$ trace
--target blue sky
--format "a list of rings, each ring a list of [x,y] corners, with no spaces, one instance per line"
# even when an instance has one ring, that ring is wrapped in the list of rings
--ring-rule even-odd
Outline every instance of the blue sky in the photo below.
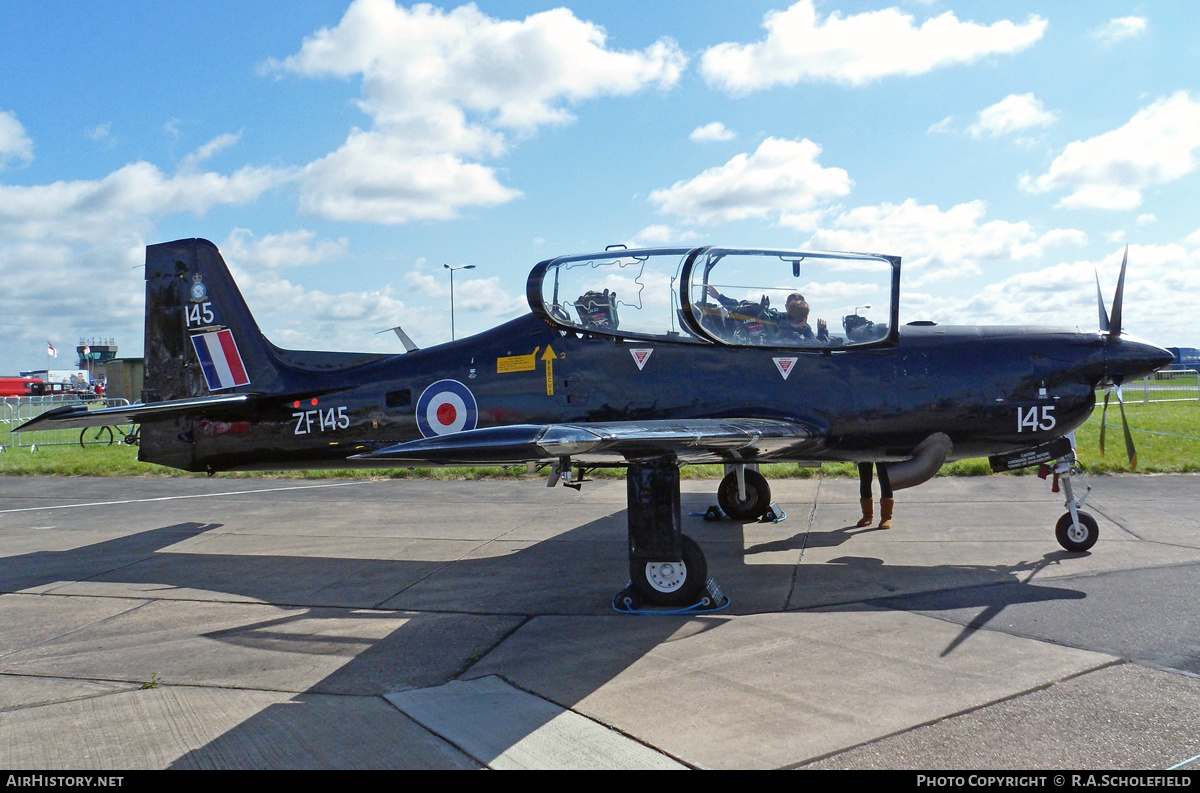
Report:
[[[421,347],[450,339],[446,263],[477,266],[455,280],[457,335],[478,331],[524,311],[524,276],[540,259],[623,243],[689,243],[869,251],[903,256],[902,321],[1096,327],[1095,270],[1110,300],[1121,253],[1130,244],[1125,329],[1160,344],[1200,346],[1200,330],[1180,318],[1200,314],[1200,27],[1193,3],[874,2],[598,3],[481,2],[468,6],[405,6],[386,0],[293,3],[125,2],[6,3],[0,46],[0,374],[44,365],[47,339],[67,363],[79,337],[116,337],[123,355],[140,355],[143,295],[139,265],[147,243],[200,235],[220,245],[264,331],[286,347],[400,351],[396,338],[374,333],[400,323]]]

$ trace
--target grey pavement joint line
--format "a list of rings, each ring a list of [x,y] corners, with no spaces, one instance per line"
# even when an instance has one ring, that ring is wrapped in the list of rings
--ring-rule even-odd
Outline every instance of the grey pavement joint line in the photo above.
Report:
[[[649,743],[645,740],[618,727],[582,712],[569,705],[559,702],[554,699],[522,686],[502,675],[497,675],[498,678],[516,689],[536,697],[590,721],[607,730],[620,735],[653,751],[671,759],[694,770],[698,768],[695,764],[681,758],[664,749]]]
[[[138,684],[126,681],[115,681],[96,678],[76,678],[56,676],[32,675],[7,672],[0,672],[0,679],[7,677],[13,677],[62,680],[107,683],[130,686],[130,688],[122,688],[70,697],[31,702],[7,707],[0,707],[0,713],[6,713],[33,709],[66,703],[98,699],[137,690]]]
[[[141,601],[119,612],[56,635],[39,642],[30,645],[26,645],[7,652],[0,653],[0,658],[2,658],[37,647],[42,647],[53,644],[65,638],[83,631],[88,630],[126,616],[143,608],[154,601],[139,599]],[[38,594],[29,594],[33,597],[43,597],[48,595]]]
[[[463,561],[467,556],[502,540],[506,537],[535,522],[536,518],[531,517],[497,536],[486,540],[482,540],[479,544],[464,550],[457,558],[450,560],[423,576],[384,598],[374,605],[378,609],[384,603],[400,595],[406,591],[426,581],[430,578],[458,563]]]
[[[791,600],[796,588],[805,549],[814,524],[818,508],[821,486],[824,477],[818,476],[817,487],[813,497],[813,502],[797,558],[792,573],[792,577],[788,592],[783,605],[783,610],[786,611],[790,609]]]
[[[1115,525],[1121,530],[1127,533],[1139,541],[1144,541],[1146,540],[1121,522],[1106,512],[1102,506],[1092,503],[1085,506],[1090,508]]]
[[[19,508],[0,510],[0,514],[85,507],[91,507],[137,503],[157,502],[186,499],[207,498],[306,489],[337,487],[372,483],[373,479],[359,481],[343,482],[246,490],[217,493],[194,494],[160,497],[57,505]]]
[[[993,706],[1016,700],[1023,697],[1043,691],[1062,683],[1113,667],[1122,665],[1129,662],[1121,659],[1114,659],[1093,667],[1069,674],[1012,694],[972,706],[914,725],[852,745],[848,745],[827,753],[781,767],[776,770],[796,770],[813,763],[836,756],[898,736],[914,732],[930,726],[984,710]]]

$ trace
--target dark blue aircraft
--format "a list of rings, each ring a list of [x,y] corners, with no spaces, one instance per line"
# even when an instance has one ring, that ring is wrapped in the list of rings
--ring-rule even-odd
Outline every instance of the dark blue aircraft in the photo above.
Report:
[[[1057,524],[1058,541],[1069,550],[1087,550],[1097,539],[1096,523],[1070,488],[1076,460],[1068,435],[1092,414],[1097,386],[1117,386],[1172,362],[1170,352],[1120,334],[1124,262],[1111,316],[1100,304],[1100,330],[899,324],[900,258],[877,255],[704,247],[607,251],[542,261],[526,283],[531,313],[468,339],[396,355],[281,350],[263,337],[213,243],[192,239],[148,246],[146,262],[145,387],[142,404],[95,410],[67,406],[26,423],[21,430],[140,423],[140,460],[191,471],[492,464],[549,465],[550,483],[578,487],[588,468],[627,467],[630,585],[618,598],[626,608],[720,607],[724,600],[696,543],[681,533],[679,466],[691,463],[725,463],[729,472],[717,491],[720,505],[734,519],[756,520],[772,509],[769,484],[756,470],[759,462],[884,462],[896,489],[925,482],[948,460],[989,455],[996,470],[1048,463],[1065,479],[1068,511]]]

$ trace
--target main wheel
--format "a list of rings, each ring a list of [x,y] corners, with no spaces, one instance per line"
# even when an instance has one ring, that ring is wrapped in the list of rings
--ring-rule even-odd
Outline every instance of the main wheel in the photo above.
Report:
[[[108,426],[84,428],[81,432],[80,439],[81,446],[85,447],[90,444],[111,445],[114,439],[112,428]]]
[[[1068,551],[1077,552],[1087,551],[1097,542],[1099,533],[1097,521],[1088,513],[1078,510],[1079,528],[1074,527],[1070,512],[1065,513],[1056,524],[1056,537],[1060,545]]]
[[[737,477],[736,472],[732,472],[723,479],[718,489],[718,502],[723,511],[729,516],[735,519],[745,520],[758,519],[769,509],[771,501],[770,487],[766,479],[756,471],[746,469],[744,473],[746,492],[746,500],[742,502],[739,498]]]
[[[634,589],[644,602],[657,606],[692,606],[700,600],[707,580],[707,565],[705,557],[698,544],[689,537],[681,536],[682,562],[630,562],[630,573]]]

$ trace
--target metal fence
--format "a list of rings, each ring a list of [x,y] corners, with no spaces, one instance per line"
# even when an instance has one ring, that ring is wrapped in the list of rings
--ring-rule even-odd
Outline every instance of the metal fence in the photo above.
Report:
[[[119,442],[133,431],[133,425],[122,425],[109,428],[62,429],[27,432],[13,432],[17,427],[43,413],[65,405],[85,404],[90,408],[129,405],[129,399],[105,398],[80,399],[80,395],[50,395],[27,397],[5,397],[0,408],[0,448],[99,443],[104,444]]]
[[[1200,401],[1200,377],[1196,370],[1163,370],[1155,373],[1146,378],[1126,383],[1123,387],[1123,394],[1126,402],[1140,402],[1145,403],[1175,401]]]

